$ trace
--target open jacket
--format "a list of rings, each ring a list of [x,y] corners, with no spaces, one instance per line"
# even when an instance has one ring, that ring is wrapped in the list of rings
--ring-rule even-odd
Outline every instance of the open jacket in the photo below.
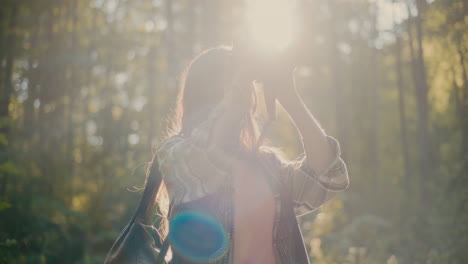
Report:
[[[233,197],[231,175],[232,166],[237,154],[213,144],[208,145],[213,125],[223,113],[227,104],[224,101],[213,107],[207,119],[192,130],[189,135],[175,135],[163,141],[157,150],[159,165],[168,193],[170,201],[169,219],[180,211],[188,209],[200,211],[214,216],[222,225],[230,240],[228,252],[222,258],[214,260],[210,263],[233,264],[232,243],[234,238],[233,213]],[[265,150],[258,160],[259,165],[265,169],[268,175],[268,182],[273,192],[275,200],[275,215],[273,231],[273,241],[277,264],[300,264],[309,263],[308,256],[297,221],[296,217],[312,212],[334,196],[337,191],[342,191],[348,187],[349,181],[346,165],[340,156],[340,147],[338,141],[331,136],[327,136],[329,142],[333,148],[335,158],[323,172],[316,172],[310,167],[307,152],[314,147],[303,144],[305,152],[302,158],[290,163],[284,162],[273,152]],[[174,251],[172,263],[176,264],[187,263]]]

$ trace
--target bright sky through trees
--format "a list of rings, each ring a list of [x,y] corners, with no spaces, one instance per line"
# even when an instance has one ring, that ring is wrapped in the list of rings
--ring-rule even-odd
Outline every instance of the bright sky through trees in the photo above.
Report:
[[[246,0],[246,20],[249,33],[255,49],[267,52],[273,52],[283,49],[291,43],[295,38],[293,29],[296,25],[294,19],[297,15],[294,9],[297,1],[279,0]],[[377,20],[377,27],[381,33],[376,44],[380,48],[385,42],[393,42],[393,32],[389,32],[393,29],[394,22],[399,23],[407,18],[407,8],[405,2],[395,2],[379,0],[375,0],[376,4]]]

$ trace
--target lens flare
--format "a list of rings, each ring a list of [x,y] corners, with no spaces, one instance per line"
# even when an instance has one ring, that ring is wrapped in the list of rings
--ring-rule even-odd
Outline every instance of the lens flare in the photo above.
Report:
[[[169,234],[168,236],[173,250],[182,257],[192,262],[199,263],[207,263],[223,257],[229,248],[229,239],[222,225],[215,219],[207,215],[193,211],[185,211],[171,218],[169,229]]]
[[[246,4],[246,8],[247,23],[250,33],[252,39],[256,48],[262,51],[271,52],[279,51],[287,47],[291,42],[293,38],[293,18],[292,14],[294,1],[290,0],[247,0]]]

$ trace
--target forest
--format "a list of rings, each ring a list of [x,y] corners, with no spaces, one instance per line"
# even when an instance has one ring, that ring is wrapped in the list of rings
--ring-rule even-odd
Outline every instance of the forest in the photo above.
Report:
[[[246,9],[245,1],[233,0],[0,0],[0,263],[102,263],[114,240],[135,211],[145,180],[145,165],[164,135],[168,116],[174,106],[181,73],[196,53],[215,45],[232,43],[243,22]],[[301,54],[295,76],[297,88],[311,112],[328,133],[339,140],[351,181],[349,188],[321,208],[299,219],[305,241],[312,263],[324,264],[333,263],[468,263],[468,64],[468,2],[464,0],[294,0],[295,15],[301,28],[295,49]],[[297,131],[284,110],[280,111],[267,137],[292,159],[302,152]],[[269,13],[269,2],[264,0],[263,12]]]

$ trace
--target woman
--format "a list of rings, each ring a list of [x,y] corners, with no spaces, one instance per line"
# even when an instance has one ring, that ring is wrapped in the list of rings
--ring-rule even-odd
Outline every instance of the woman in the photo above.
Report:
[[[285,72],[284,66],[273,66],[266,63],[239,67],[237,56],[233,56],[230,48],[216,47],[203,52],[192,61],[183,78],[171,131],[159,147],[156,153],[170,203],[168,219],[185,210],[191,210],[212,216],[221,224],[229,239],[229,245],[226,254],[210,262],[215,263],[257,264],[264,263],[300,264],[309,262],[296,217],[313,211],[327,201],[338,191],[347,189],[349,182],[346,166],[340,156],[340,145],[333,137],[326,135],[307,109],[295,88],[291,72]],[[257,100],[251,81],[259,76],[264,80],[265,88],[275,90],[275,97],[291,117],[300,134],[304,149],[304,155],[293,161],[286,160],[280,151],[266,144],[260,135],[255,118]],[[191,259],[174,249],[173,263],[189,263]]]

